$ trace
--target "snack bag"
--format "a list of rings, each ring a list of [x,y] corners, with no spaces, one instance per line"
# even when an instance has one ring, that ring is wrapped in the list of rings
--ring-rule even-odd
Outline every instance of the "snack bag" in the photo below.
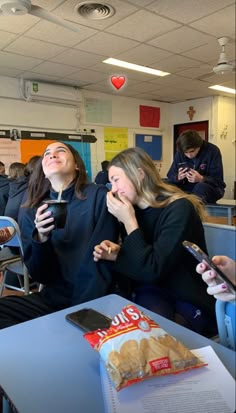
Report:
[[[83,335],[93,348],[97,350],[104,361],[110,377],[116,389],[119,390],[127,386],[152,376],[158,376],[182,372],[197,367],[201,367],[206,365],[199,359],[179,341],[165,331],[155,322],[133,305],[128,305],[122,309],[122,311],[113,318],[110,328],[86,333]]]

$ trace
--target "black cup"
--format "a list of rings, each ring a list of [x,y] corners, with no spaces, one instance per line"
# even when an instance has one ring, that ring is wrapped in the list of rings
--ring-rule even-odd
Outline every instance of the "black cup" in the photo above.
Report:
[[[56,228],[64,228],[66,220],[67,214],[67,207],[68,201],[64,200],[60,200],[60,201],[56,199],[55,200],[49,199],[50,200],[45,200],[42,202],[48,204],[48,208],[44,211],[51,211],[51,215],[54,219],[53,225],[54,223],[55,227]]]

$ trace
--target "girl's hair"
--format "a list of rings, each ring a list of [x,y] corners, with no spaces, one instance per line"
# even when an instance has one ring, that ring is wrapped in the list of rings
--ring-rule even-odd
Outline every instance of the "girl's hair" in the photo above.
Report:
[[[202,146],[203,142],[203,140],[197,131],[193,130],[187,130],[183,132],[182,132],[180,136],[178,138],[176,142],[176,146],[177,150],[178,151],[183,153],[190,149],[194,149],[199,148]]]
[[[154,163],[148,154],[140,148],[136,147],[134,148],[129,148],[117,154],[109,163],[109,167],[114,166],[121,168],[132,183],[139,197],[145,201],[152,207],[164,207],[177,200],[184,198],[189,200],[193,205],[196,211],[202,220],[206,219],[206,214],[203,202],[197,196],[193,195],[187,194],[177,187],[163,182],[158,172]],[[139,179],[139,167],[143,171],[145,175],[143,179]]]
[[[24,175],[27,177],[29,177],[33,171],[35,167],[35,166],[39,159],[40,159],[42,158],[38,155],[34,155],[36,156],[31,157],[27,163],[25,167]]]
[[[26,201],[23,207],[37,207],[49,192],[51,187],[50,181],[45,177],[42,166],[42,160],[45,154],[43,154],[38,162],[36,162],[34,169],[30,176],[28,187],[28,196]],[[80,199],[84,199],[81,192],[82,188],[88,181],[88,180],[84,163],[78,152],[69,144],[63,143],[69,150],[72,154],[76,165],[79,169],[75,171],[76,175],[74,179],[75,187],[75,192],[76,196]]]
[[[25,165],[25,164],[18,162],[13,162],[9,167],[9,178],[14,180],[24,175]]]

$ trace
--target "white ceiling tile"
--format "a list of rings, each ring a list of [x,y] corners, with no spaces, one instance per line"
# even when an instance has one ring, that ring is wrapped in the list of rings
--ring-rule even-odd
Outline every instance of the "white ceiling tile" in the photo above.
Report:
[[[58,25],[52,24],[46,20],[42,20],[36,25],[34,27],[27,31],[27,37],[45,41],[49,41],[56,44],[63,46],[73,46],[84,40],[97,32],[96,30],[83,26],[81,26],[79,32],[74,32],[62,27]]]
[[[213,39],[210,36],[202,33],[197,32],[197,31],[187,27],[182,27],[175,30],[160,36],[148,42],[150,44],[157,47],[161,47],[170,51],[174,53],[180,53],[194,48],[198,46],[203,45],[207,43]]]
[[[151,82],[137,82],[136,84],[132,85],[129,86],[129,91],[132,91],[136,93],[141,92],[141,93],[146,92],[153,91],[154,86],[153,85]],[[157,87],[158,89],[158,86]]]
[[[162,49],[143,44],[133,48],[126,52],[121,53],[116,56],[118,59],[141,65],[149,65],[155,62],[155,63],[161,60],[170,56],[170,52],[166,51]]]
[[[7,47],[5,49],[6,51],[16,53],[22,55],[35,57],[43,59],[46,59],[54,56],[60,53],[65,50],[65,48],[60,46],[55,45],[51,43],[48,43],[33,39],[28,38],[23,36],[21,36]]]
[[[43,62],[43,63],[39,65],[32,69],[33,72],[35,72],[43,74],[48,74],[52,76],[65,76],[75,72],[76,70],[76,68],[72,66],[59,64],[58,63],[50,62]]]
[[[218,38],[224,36],[235,38],[235,2],[234,5],[226,8],[209,16],[203,18],[196,22],[191,24],[191,26],[201,31],[212,35]]]
[[[211,66],[206,64],[202,64],[202,66],[194,68],[184,69],[186,70],[180,71],[179,70],[178,75],[193,79],[196,78],[197,78],[205,74],[210,72],[212,69],[212,67]]]
[[[0,30],[0,49],[2,49],[8,45],[10,43],[16,39],[17,35],[15,34]]]
[[[234,82],[235,84],[235,72],[233,71],[231,72],[223,74],[225,75],[220,74],[216,74],[213,72],[209,72],[208,74],[201,76],[200,75],[200,79],[207,83],[216,84],[224,85],[224,83],[229,82]]]
[[[153,67],[160,70],[166,71],[170,73],[174,73],[182,70],[188,68],[193,68],[201,66],[202,62],[198,62],[197,60],[191,59],[180,55],[176,55],[174,54],[169,57],[160,61],[156,64],[153,64],[152,67]]]
[[[107,78],[107,75],[103,73],[97,71],[86,69],[75,72],[71,75],[67,76],[71,79],[75,79],[80,80],[87,83],[98,82],[102,80]]]
[[[53,82],[57,80],[59,78],[56,76],[45,75],[38,73],[31,72],[29,71],[25,71],[18,76],[16,77],[22,78],[26,80],[30,80],[46,82]]]
[[[135,41],[129,39],[125,39],[115,35],[107,33],[98,33],[95,38],[94,36],[78,44],[76,47],[80,50],[88,51],[92,53],[96,53],[101,55],[105,55],[114,56],[118,53],[125,51],[134,47],[138,45],[139,43]]]
[[[37,6],[44,8],[48,10],[51,10],[58,6],[61,2],[62,4],[62,0],[37,0]]]
[[[0,67],[0,76],[15,77],[16,77],[23,72],[21,71],[23,70],[11,68],[5,66],[1,66],[3,67]]]
[[[196,88],[200,90],[201,89],[206,87],[204,82],[202,82],[199,80],[195,80],[175,75],[170,75],[172,76],[167,76],[163,78],[159,81],[155,81],[155,80],[150,81],[151,84],[155,85],[160,88],[163,87],[167,90],[168,88],[172,88],[172,87],[177,90],[180,89],[188,91],[193,91],[195,87]]]
[[[180,25],[176,23],[144,10],[140,10],[132,15],[125,18],[120,22],[113,25],[105,30],[113,34],[119,33],[120,36],[125,37],[144,42],[164,33],[168,32],[168,31],[179,27]]]
[[[221,49],[217,40],[215,39],[206,45],[201,46],[189,51],[183,53],[183,55],[192,58],[203,61],[204,62],[212,62],[216,64],[218,60],[220,55]],[[229,42],[226,46],[225,50],[226,54],[228,60],[232,60],[235,59],[235,44],[231,44]]]
[[[153,0],[129,0],[129,2],[137,6],[144,8],[149,8],[148,5],[149,7],[152,2],[153,4]]]
[[[12,33],[21,34],[28,30],[30,28],[34,26],[40,19],[34,16],[30,15],[26,15],[24,16],[9,16],[11,17],[4,16],[0,16],[0,29],[7,31]]]
[[[19,55],[6,52],[0,51],[0,58],[1,66],[6,66],[6,67],[19,69],[26,70],[32,69],[35,66],[41,63],[41,60],[39,59],[29,57],[21,56]]]
[[[67,64],[82,68],[89,67],[99,62],[102,62],[106,56],[102,56],[78,50],[73,49],[69,49],[54,58],[51,59],[51,60],[62,64],[66,62]]]
[[[227,5],[232,4],[232,0],[181,0],[181,2],[178,0],[159,0],[152,3],[149,7],[150,10],[155,12],[161,15],[186,24],[192,21],[194,21],[221,9]]]

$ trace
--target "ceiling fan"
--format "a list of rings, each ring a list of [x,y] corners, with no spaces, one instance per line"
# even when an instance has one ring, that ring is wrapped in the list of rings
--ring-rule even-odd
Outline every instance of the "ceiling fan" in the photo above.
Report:
[[[217,74],[223,74],[227,72],[232,72],[234,68],[233,64],[230,63],[227,58],[225,50],[225,47],[229,40],[227,37],[222,37],[218,39],[218,42],[221,47],[221,51],[219,59],[216,66],[214,67],[213,68],[213,72]]]
[[[226,44],[230,41],[228,37],[222,37],[217,39],[220,46],[221,46],[221,50],[219,58],[217,64],[213,67],[212,71],[200,76],[197,80],[203,80],[215,74],[223,75],[227,73],[231,73],[231,72],[235,71],[235,66],[234,62],[230,62],[227,58],[226,54],[225,49]]]
[[[0,16],[16,16],[30,14],[42,19],[46,20],[52,23],[56,24],[73,31],[78,33],[79,29],[78,26],[75,24],[58,17],[54,14],[49,11],[38,6],[32,4],[30,0],[0,0]]]

